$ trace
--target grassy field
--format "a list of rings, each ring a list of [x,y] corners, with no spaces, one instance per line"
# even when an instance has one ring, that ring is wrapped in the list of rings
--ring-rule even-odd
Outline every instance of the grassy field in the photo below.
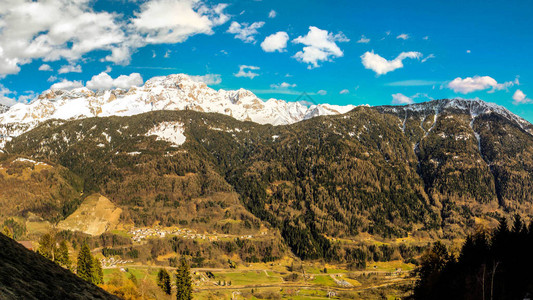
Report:
[[[227,272],[215,273],[215,281],[220,281],[231,282],[231,285],[235,286],[252,285],[258,285],[267,284],[280,283],[284,280],[282,278],[277,276],[273,276],[264,271],[246,271],[244,272]]]

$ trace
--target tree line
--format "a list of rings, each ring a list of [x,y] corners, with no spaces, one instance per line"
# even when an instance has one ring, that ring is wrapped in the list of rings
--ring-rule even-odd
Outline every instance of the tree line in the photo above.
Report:
[[[533,221],[527,226],[517,214],[509,228],[506,219],[501,219],[498,227],[493,232],[480,231],[466,239],[458,256],[451,254],[442,242],[435,242],[432,247],[424,253],[418,273],[420,277],[414,289],[413,299],[478,299],[482,300],[503,299],[527,299],[533,295],[533,257],[530,252],[533,247]]]

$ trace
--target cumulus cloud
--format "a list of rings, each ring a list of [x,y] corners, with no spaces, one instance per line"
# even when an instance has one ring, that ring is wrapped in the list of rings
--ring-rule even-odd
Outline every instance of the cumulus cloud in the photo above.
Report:
[[[350,40],[341,32],[336,34],[330,33],[326,30],[322,30],[313,26],[309,26],[309,32],[304,36],[300,36],[293,40],[293,43],[306,45],[301,51],[297,52],[294,56],[297,60],[308,64],[308,69],[319,67],[319,62],[324,61],[331,61],[333,57],[343,57],[343,51],[338,47],[337,42],[347,42]]]
[[[240,23],[233,21],[227,31],[229,33],[235,34],[235,38],[241,40],[246,43],[256,43],[255,36],[258,32],[257,29],[261,28],[266,22],[255,22],[251,24],[245,23]]]
[[[287,46],[287,41],[289,40],[289,36],[286,32],[280,31],[265,38],[265,39],[261,44],[261,48],[266,52],[273,52],[277,51],[279,52],[283,52]]]
[[[400,93],[395,93],[397,94],[392,94],[392,104],[404,105],[405,104],[410,104],[414,103],[413,98],[411,97],[406,96]]]
[[[35,98],[36,94],[32,91],[27,91],[25,95],[20,95],[17,99],[16,94],[17,93],[10,90],[1,84],[0,85],[0,104],[3,105],[8,106],[12,106],[18,103],[26,103]]]
[[[197,81],[195,82],[200,82],[204,83],[208,85],[216,85],[221,83],[222,82],[221,75],[219,74],[208,74],[204,75],[190,76],[192,80]]]
[[[16,74],[20,69],[20,65],[29,63],[34,59],[42,59],[46,61],[53,61],[64,59],[71,61],[79,60],[84,54],[97,49],[109,50],[124,40],[125,36],[120,24],[116,20],[117,15],[106,12],[94,12],[89,5],[91,1],[47,0],[45,1],[3,1],[0,8],[0,74]]]
[[[292,84],[285,82],[280,83],[282,84],[274,84],[270,85],[271,88],[276,89],[285,89],[292,88],[297,86],[296,84]]]
[[[491,88],[491,92],[498,90],[506,89],[516,84],[517,86],[519,83],[518,78],[513,81],[506,82],[502,83],[498,83],[496,80],[489,76],[476,76],[472,77],[468,77],[463,79],[459,77],[456,78],[450,82],[446,85],[455,92],[465,94],[477,91],[485,90]]]
[[[364,35],[362,35],[360,39],[356,42],[359,43],[369,43],[370,41],[371,40]]]
[[[512,97],[513,101],[513,104],[518,105],[516,104],[520,104],[533,103],[533,100],[529,98],[526,97],[526,93],[525,95],[520,89],[517,89],[513,95]]]
[[[102,11],[95,12],[92,7],[95,1],[81,0],[46,0],[34,1],[10,0],[0,2],[0,76],[19,73],[21,65],[27,64],[36,59],[41,59],[47,62],[65,59],[70,62],[77,62],[87,53],[97,50],[103,50],[110,54],[101,60],[122,64],[127,64],[136,48],[151,44],[184,42],[190,35],[200,34],[213,34],[212,28],[226,22],[229,18],[224,12],[225,4],[209,6],[198,0],[149,0],[143,3],[131,19],[124,20],[124,15]]]
[[[10,97],[8,97],[8,96],[13,93],[8,89],[6,88],[1,84],[0,85],[0,105],[11,106],[15,104],[16,104],[16,100]]]
[[[327,91],[325,90],[321,90],[317,91],[317,94],[320,95],[326,95],[327,93]]]
[[[62,81],[54,84],[49,88],[52,90],[70,90],[83,87],[83,83],[80,81],[71,81],[64,79]]]
[[[82,71],[82,69],[80,65],[75,65],[69,64],[71,65],[65,65],[61,67],[58,71],[59,74],[72,73],[81,73]]]
[[[413,51],[400,53],[396,58],[392,60],[388,60],[373,52],[365,52],[361,57],[362,63],[366,69],[370,69],[374,71],[378,75],[382,75],[400,68],[403,68],[403,60],[407,58],[415,59],[419,59],[422,57],[422,53]]]
[[[244,77],[252,79],[257,76],[259,76],[259,74],[252,71],[255,70],[259,70],[260,68],[256,66],[241,65],[240,64],[238,73],[234,74],[235,77]]]
[[[349,94],[350,93],[348,89],[344,89],[340,91],[339,94],[344,95],[345,94]]]
[[[93,76],[91,80],[87,82],[86,87],[92,90],[106,90],[114,88],[118,88],[126,90],[134,86],[139,86],[143,84],[143,79],[139,73],[133,73],[129,75],[121,75],[114,80],[111,76],[104,72],[100,73],[100,74]]]
[[[406,40],[410,38],[408,34],[403,33],[401,34],[396,37],[397,39],[401,39]]]
[[[46,64],[42,64],[38,69],[40,71],[53,71],[53,70],[50,65]]]
[[[271,18],[275,18],[277,16],[277,12],[275,10],[271,10],[269,13],[268,17]]]
[[[229,20],[229,16],[223,12],[227,5],[225,4],[219,4],[211,7],[198,0],[152,0],[144,3],[141,7],[141,11],[135,13],[136,17],[132,21],[133,26],[143,37],[145,42],[150,44],[173,43],[179,43],[185,41],[188,37],[198,34],[213,34],[213,27],[223,24]]]

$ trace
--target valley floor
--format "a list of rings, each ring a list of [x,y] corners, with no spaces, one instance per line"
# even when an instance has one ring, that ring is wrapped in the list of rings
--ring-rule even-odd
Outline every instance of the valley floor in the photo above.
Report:
[[[288,258],[272,263],[255,263],[233,269],[211,268],[195,268],[191,269],[194,286],[194,299],[359,299],[381,299],[385,297],[389,299],[394,299],[408,295],[416,279],[412,275],[413,265],[407,264],[400,261],[382,262],[370,264],[366,270],[358,271],[350,271],[338,266],[309,262],[297,266],[293,272],[289,271],[293,262]],[[149,285],[156,282],[158,267],[142,265],[126,264],[119,268],[108,268],[104,270],[104,281],[108,282],[117,273],[127,273],[134,274],[140,286],[144,284]],[[169,300],[174,298],[168,295]]]

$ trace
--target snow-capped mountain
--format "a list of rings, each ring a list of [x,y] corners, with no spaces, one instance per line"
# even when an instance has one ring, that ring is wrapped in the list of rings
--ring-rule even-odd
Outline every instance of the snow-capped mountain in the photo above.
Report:
[[[526,120],[514,114],[504,107],[493,103],[491,103],[476,99],[472,100],[462,99],[444,99],[440,100],[434,100],[426,102],[413,104],[402,106],[382,106],[377,108],[384,112],[396,113],[399,117],[406,116],[410,113],[425,115],[435,114],[437,116],[442,112],[459,112],[470,115],[473,120],[479,116],[489,114],[495,114],[500,116],[515,124],[528,133],[533,134],[533,125]]]
[[[249,90],[241,89],[235,91],[215,90],[185,74],[177,74],[164,77],[155,77],[149,80],[141,87],[133,87],[128,91],[119,89],[95,92],[85,88],[80,88],[69,91],[61,90],[47,90],[36,99],[28,104],[18,103],[5,112],[0,111],[0,149],[10,139],[32,129],[40,123],[50,119],[62,119],[67,120],[94,117],[117,116],[128,116],[156,110],[183,110],[187,109],[204,112],[214,112],[228,115],[243,121],[251,121],[262,124],[284,125],[322,115],[344,114],[356,106],[351,105],[343,106],[324,104],[313,105],[309,107],[297,102],[289,102],[282,100],[271,99],[264,101],[260,99]]]

